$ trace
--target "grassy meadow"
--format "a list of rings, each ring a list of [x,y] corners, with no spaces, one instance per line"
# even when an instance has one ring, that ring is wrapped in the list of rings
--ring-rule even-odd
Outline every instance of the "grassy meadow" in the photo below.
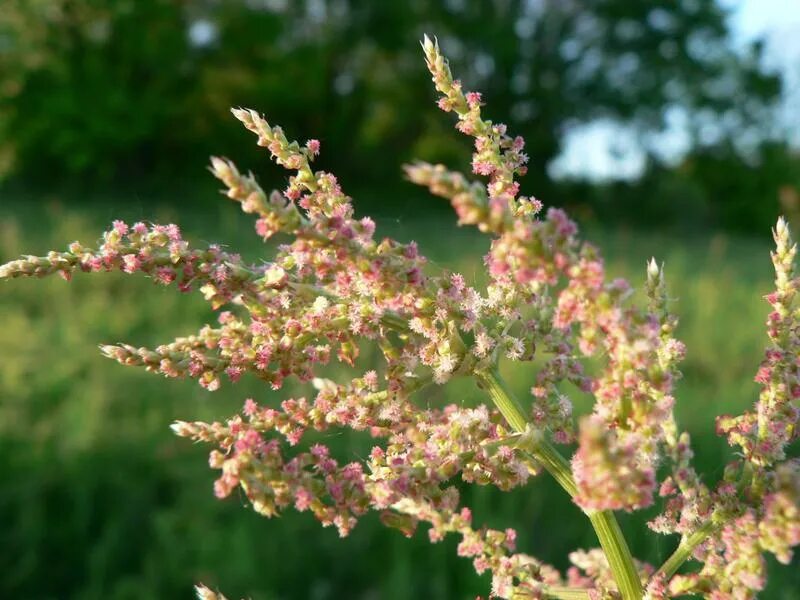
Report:
[[[354,599],[469,598],[488,592],[488,578],[475,575],[468,561],[455,556],[455,538],[432,547],[423,529],[410,540],[383,528],[373,516],[364,519],[349,538],[341,541],[334,530],[320,528],[310,515],[289,513],[277,520],[267,520],[248,509],[241,497],[217,502],[212,493],[213,472],[206,465],[208,449],[175,437],[167,426],[175,419],[222,419],[237,411],[248,395],[267,403],[293,394],[290,388],[275,394],[251,379],[210,394],[191,381],[167,380],[102,358],[96,345],[120,341],[149,347],[195,330],[215,317],[199,295],[187,296],[120,273],[91,276],[77,274],[69,285],[59,278],[4,282],[0,294],[0,598],[189,598],[194,581],[216,586],[233,599]],[[744,410],[757,396],[753,378],[766,339],[763,326],[768,306],[761,298],[771,287],[768,232],[758,239],[588,229],[584,234],[603,248],[611,275],[626,277],[640,289],[650,255],[664,261],[674,310],[681,316],[679,336],[689,347],[678,392],[678,419],[693,435],[699,467],[714,482],[732,453],[714,433],[714,416]],[[179,223],[189,241],[226,243],[251,260],[266,255],[248,220],[232,203],[178,209],[109,201],[72,208],[56,200],[19,201],[0,199],[0,263],[24,253],[41,254],[77,239],[91,244],[114,218]],[[506,495],[485,489],[464,488],[464,501],[473,507],[477,522],[518,528],[520,549],[563,568],[569,549],[597,546],[587,522],[545,474],[522,489]],[[454,220],[428,216],[411,206],[406,214],[377,218],[379,233],[417,241],[433,262],[460,270],[472,282],[478,277],[487,240],[472,230],[455,228]],[[676,541],[647,532],[642,516],[620,517],[637,557],[657,563],[670,554]],[[770,563],[771,582],[763,598],[800,599],[800,572],[798,560],[789,568]],[[462,381],[427,394],[423,402],[477,402],[481,392]],[[338,459],[351,460],[369,453],[370,439],[342,434],[334,442]],[[530,366],[506,367],[506,374],[524,400],[531,379]]]

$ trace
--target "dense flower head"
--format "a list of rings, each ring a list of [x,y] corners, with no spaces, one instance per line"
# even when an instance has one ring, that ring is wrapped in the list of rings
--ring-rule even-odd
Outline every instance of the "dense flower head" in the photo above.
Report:
[[[415,243],[377,237],[375,221],[359,216],[334,174],[311,168],[321,151],[319,140],[293,141],[254,110],[238,108],[231,112],[290,174],[285,190],[268,192],[226,158],[211,158],[210,171],[225,185],[224,194],[256,217],[255,230],[262,239],[278,238],[270,262],[251,264],[215,245],[193,250],[177,226],[114,221],[94,249],[74,241],[65,251],[21,258],[0,267],[0,279],[112,271],[145,275],[157,283],[200,292],[218,313],[217,322],[152,349],[126,344],[100,346],[106,357],[171,377],[190,377],[210,391],[252,375],[278,391],[290,378],[305,386],[306,394],[274,401],[272,394],[245,400],[240,414],[213,423],[178,421],[172,425],[177,435],[210,444],[209,465],[218,472],[213,492],[222,499],[241,489],[256,512],[271,518],[291,509],[310,514],[345,537],[368,511],[377,511],[383,523],[410,537],[421,524],[434,544],[449,534],[459,536],[458,555],[470,559],[477,573],[491,572],[493,597],[662,599],[693,592],[717,599],[751,599],[765,586],[765,552],[787,564],[800,540],[800,465],[786,454],[800,421],[800,308],[796,306],[795,248],[783,219],[774,229],[776,290],[767,295],[769,345],[755,379],[763,388],[752,412],[719,418],[717,428],[739,452],[716,484],[705,483],[694,467],[691,440],[673,417],[678,366],[687,351],[675,335],[678,320],[671,314],[663,265],[647,262],[643,304],[628,281],[609,278],[601,252],[580,238],[577,224],[563,211],[522,194],[518,178],[526,173],[524,141],[483,116],[484,96],[463,90],[435,42],[425,37],[422,49],[443,110],[457,115],[457,130],[473,138],[472,180],[443,166],[418,162],[405,167],[407,178],[451,202],[461,225],[472,225],[491,237],[484,288],[473,284],[464,275],[430,265]],[[462,504],[457,482],[516,489],[546,469],[591,520],[602,547],[570,554],[571,567],[563,574],[517,550],[517,531],[474,525],[471,510]],[[658,502],[661,510],[648,524],[654,532],[681,536],[676,552],[658,569],[633,559],[611,510],[635,511]],[[343,462],[314,434],[342,428],[362,432],[375,442],[367,460]],[[488,400],[444,405],[418,400],[424,388],[471,376]],[[519,403],[498,374],[500,362],[526,362],[531,398]],[[342,381],[328,379],[323,368],[334,360],[353,372]],[[594,400],[590,414],[577,415],[571,398],[581,392]],[[369,344],[381,354],[380,364],[366,364],[359,353]],[[695,571],[675,574],[691,556],[702,564]],[[225,598],[203,586],[196,587],[199,599]],[[570,461],[562,452],[570,442],[578,445]]]
[[[796,437],[800,423],[800,373],[800,309],[796,303],[798,283],[794,273],[794,265],[797,249],[791,238],[786,221],[780,219],[773,233],[777,249],[771,254],[776,275],[775,282],[776,290],[765,297],[770,307],[766,323],[770,344],[765,352],[765,357],[755,377],[755,381],[763,387],[754,411],[737,417],[721,417],[718,422],[719,431],[727,435],[731,444],[739,446],[751,462],[761,467],[768,467],[786,458],[785,448]]]

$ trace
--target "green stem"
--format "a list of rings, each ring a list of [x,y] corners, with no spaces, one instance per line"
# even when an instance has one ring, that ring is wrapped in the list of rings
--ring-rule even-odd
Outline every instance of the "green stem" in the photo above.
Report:
[[[565,587],[559,586],[549,586],[545,588],[544,592],[547,597],[562,600],[589,600],[590,596],[587,589]]]
[[[512,429],[518,433],[526,434],[519,446],[529,452],[556,480],[573,499],[577,493],[577,488],[571,472],[570,464],[552,443],[540,432],[532,431],[521,406],[500,376],[496,368],[476,372],[476,376]],[[630,550],[615,517],[611,511],[587,513],[604,551],[623,600],[641,600],[644,593]]]
[[[408,332],[409,330],[407,320],[395,312],[394,311],[386,310],[381,317],[381,323],[385,326],[399,332]]]
[[[691,556],[695,548],[712,534],[719,524],[713,520],[709,520],[696,531],[687,537],[682,539],[679,545],[673,553],[663,564],[654,575],[653,577],[663,576],[668,581]]]
[[[639,575],[636,569],[628,544],[612,511],[604,511],[593,513],[587,513],[606,556],[619,590],[624,600],[639,600],[643,598],[644,592]]]

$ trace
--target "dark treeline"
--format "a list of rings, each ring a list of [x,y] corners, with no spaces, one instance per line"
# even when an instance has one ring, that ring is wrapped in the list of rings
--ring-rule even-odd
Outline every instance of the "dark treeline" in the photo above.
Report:
[[[418,43],[423,31],[437,35],[466,86],[483,90],[489,113],[526,137],[532,161],[525,191],[557,204],[575,204],[601,219],[706,223],[741,229],[762,228],[781,210],[780,197],[790,201],[798,183],[798,164],[776,132],[772,109],[781,92],[780,79],[760,68],[761,45],[734,51],[724,10],[711,0],[599,0],[571,2],[517,0],[370,2],[362,0],[233,0],[190,2],[175,0],[6,0],[0,13],[0,168],[8,185],[80,192],[136,187],[140,191],[168,190],[178,182],[197,180],[209,154],[222,153],[260,171],[266,161],[228,112],[230,106],[256,107],[296,138],[319,137],[323,143],[323,165],[360,186],[389,190],[370,195],[384,202],[401,195],[399,163],[418,157],[459,166],[467,163],[469,148],[436,109]],[[633,126],[642,133],[664,128],[666,111],[678,108],[688,114],[693,151],[678,167],[663,165],[653,147],[645,176],[638,182],[601,185],[551,181],[546,166],[560,153],[566,128],[601,118]],[[265,185],[282,182],[276,171],[265,175]]]

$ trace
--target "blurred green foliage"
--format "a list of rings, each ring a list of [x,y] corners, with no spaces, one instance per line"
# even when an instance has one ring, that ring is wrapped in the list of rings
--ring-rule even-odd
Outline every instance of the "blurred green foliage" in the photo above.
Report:
[[[630,197],[638,200],[637,214],[661,218],[665,207],[681,206],[674,216],[744,229],[775,220],[780,186],[797,183],[798,161],[781,142],[762,152],[775,127],[770,109],[780,92],[780,79],[762,69],[760,44],[734,52],[725,11],[713,0],[593,0],[589,2],[506,0],[371,2],[360,0],[235,0],[188,2],[173,0],[4,0],[0,16],[0,171],[24,188],[87,190],[133,188],[142,193],[171,190],[179,181],[193,181],[211,153],[222,153],[254,166],[257,152],[228,115],[228,107],[243,105],[259,109],[297,138],[320,137],[326,166],[347,181],[392,188],[400,178],[399,163],[415,158],[464,164],[469,148],[437,110],[417,43],[424,31],[437,35],[466,86],[482,90],[492,115],[526,137],[532,161],[527,191],[551,201],[570,195],[571,185],[557,186],[547,175],[547,165],[561,150],[566,129],[601,118],[631,125],[643,132],[664,128],[669,110],[686,112],[696,151],[677,171],[660,163],[653,147],[653,166],[642,181],[611,190],[589,185],[582,197],[597,215],[629,215]],[[718,174],[741,170],[734,183]],[[710,141],[701,134],[708,127],[716,132]]]
[[[489,582],[475,575],[468,560],[457,558],[454,538],[433,547],[422,530],[410,541],[368,516],[345,541],[306,514],[288,514],[270,521],[255,514],[241,497],[218,502],[211,491],[214,474],[206,465],[208,449],[175,437],[167,426],[174,419],[222,419],[238,411],[248,395],[268,404],[310,390],[297,388],[274,393],[251,379],[210,394],[191,381],[165,380],[136,369],[124,368],[102,357],[95,344],[120,341],[149,346],[195,330],[215,317],[198,295],[182,295],[139,278],[118,273],[94,276],[77,275],[69,285],[59,279],[9,281],[0,291],[0,510],[4,525],[0,533],[0,598],[190,598],[193,583],[201,581],[224,590],[230,597],[335,599],[474,598]],[[766,340],[762,325],[768,307],[760,297],[772,287],[768,235],[753,240],[720,234],[713,237],[673,237],[597,229],[586,234],[605,250],[611,276],[627,276],[637,288],[643,283],[645,260],[652,255],[665,261],[670,293],[681,322],[678,336],[688,344],[685,377],[678,390],[678,417],[693,435],[699,466],[711,483],[720,477],[731,450],[714,433],[713,416],[742,410],[756,398],[757,386],[751,381]],[[76,210],[56,201],[33,197],[0,206],[0,262],[24,252],[43,253],[77,238],[91,243],[112,217],[181,223],[190,241],[234,242],[248,260],[268,256],[247,219],[229,204],[183,211],[147,203],[137,207],[113,198]],[[520,548],[563,568],[570,549],[597,546],[584,518],[545,474],[509,495],[482,488],[463,488],[478,522],[518,528]],[[479,259],[488,241],[473,230],[455,228],[452,218],[378,217],[379,233],[417,241],[435,264],[460,269],[470,282],[480,281]],[[641,516],[621,518],[636,556],[658,563],[673,549],[676,540],[649,534]],[[763,598],[800,599],[800,569],[770,565],[770,585]],[[481,402],[481,391],[464,381],[429,391],[419,401],[433,404]],[[368,436],[332,434],[326,438],[341,460],[365,457],[372,444]],[[531,382],[530,367],[505,365],[505,375],[523,399]]]

